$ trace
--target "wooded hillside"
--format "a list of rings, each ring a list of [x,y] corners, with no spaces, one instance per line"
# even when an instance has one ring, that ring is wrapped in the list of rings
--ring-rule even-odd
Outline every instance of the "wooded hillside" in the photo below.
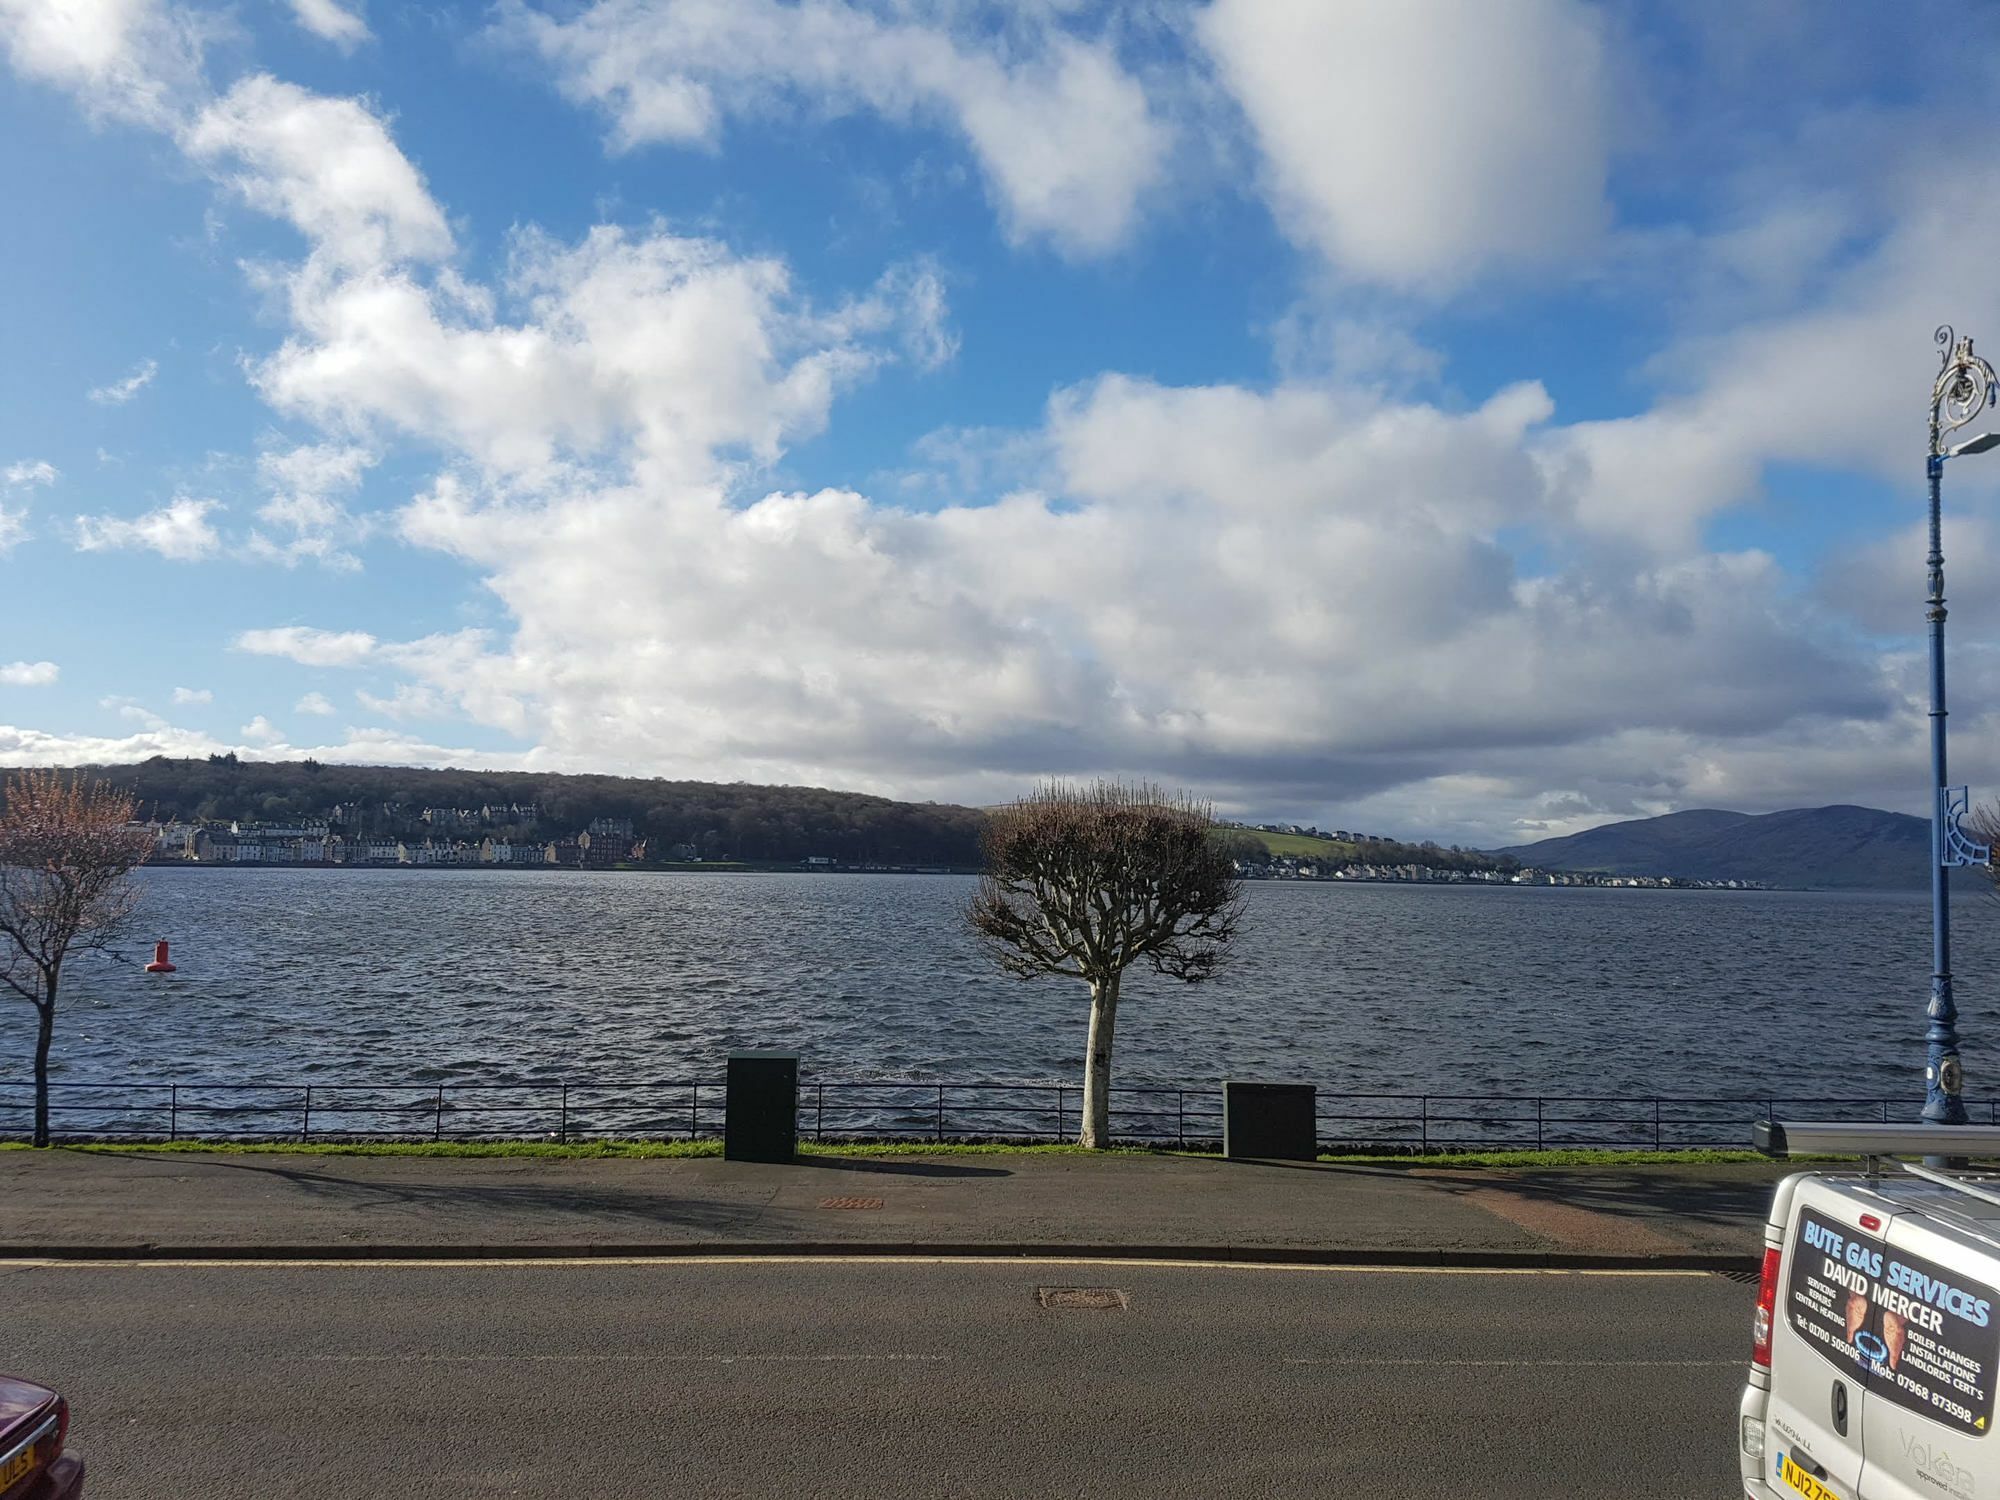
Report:
[[[139,764],[82,768],[138,796],[143,817],[160,820],[281,822],[329,818],[334,808],[344,808],[347,833],[398,837],[426,832],[425,808],[464,809],[534,805],[532,826],[491,825],[491,831],[558,837],[574,834],[597,818],[628,818],[649,843],[649,859],[676,845],[690,845],[703,860],[796,861],[820,855],[845,863],[973,866],[982,816],[976,809],[948,804],[898,802],[862,794],[805,787],[722,784],[596,775],[566,775],[247,761],[225,756],[202,759],[153,758]]]

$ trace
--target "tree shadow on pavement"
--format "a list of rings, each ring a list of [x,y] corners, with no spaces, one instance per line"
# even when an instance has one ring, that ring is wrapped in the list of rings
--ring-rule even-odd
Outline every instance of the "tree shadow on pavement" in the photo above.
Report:
[[[1324,1175],[1330,1175],[1408,1178],[1409,1168],[1392,1165],[1379,1166],[1363,1163],[1292,1160],[1276,1158],[1229,1158],[1215,1157],[1213,1161],[1231,1168],[1275,1168],[1306,1171]]]
[[[1003,1178],[1015,1175],[1010,1169],[925,1161],[906,1161],[884,1158],[841,1158],[817,1156],[801,1156],[789,1165],[864,1173],[917,1176],[939,1178]]]
[[[615,1188],[541,1184],[375,1180],[362,1180],[293,1167],[211,1158],[198,1163],[201,1167],[246,1172],[279,1182],[318,1202],[349,1208],[360,1214],[441,1212],[456,1217],[465,1213],[510,1218],[549,1216],[704,1231],[738,1230],[754,1222],[766,1212],[767,1200],[762,1193],[751,1199],[708,1199]],[[191,1165],[184,1158],[173,1161],[134,1154],[135,1158],[182,1166]],[[242,1210],[253,1217],[265,1205],[250,1200]]]

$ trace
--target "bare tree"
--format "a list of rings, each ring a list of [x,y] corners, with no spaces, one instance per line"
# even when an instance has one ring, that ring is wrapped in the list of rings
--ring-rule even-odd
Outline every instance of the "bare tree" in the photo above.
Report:
[[[1241,920],[1241,889],[1230,855],[1212,836],[1211,807],[1149,786],[1100,782],[1082,789],[1054,783],[991,815],[983,837],[985,874],[967,913],[968,923],[1008,973],[1024,978],[1063,974],[1086,982],[1092,999],[1079,1144],[1093,1148],[1108,1145],[1110,1069],[1121,984],[1125,969],[1144,958],[1155,971],[1192,984],[1213,977]]]
[[[1975,804],[1962,822],[1963,831],[1976,841],[1985,844],[2000,857],[2000,800],[1979,804]],[[1989,883],[1989,896],[2000,898],[2000,865],[1989,859],[1988,863],[1978,867],[1979,873]]]
[[[150,835],[133,827],[135,800],[108,785],[50,771],[27,771],[8,778],[0,811],[0,938],[7,940],[0,958],[0,981],[35,1006],[39,1023],[35,1059],[35,1146],[49,1145],[48,1062],[64,965],[72,954],[105,949],[124,932],[135,909],[138,892],[129,875],[151,849]]]

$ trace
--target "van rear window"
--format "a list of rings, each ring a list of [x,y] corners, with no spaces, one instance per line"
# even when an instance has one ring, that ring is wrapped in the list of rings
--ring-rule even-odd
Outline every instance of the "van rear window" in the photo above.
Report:
[[[1784,1313],[1791,1328],[1833,1364],[1849,1370],[1873,1398],[1886,1399],[1975,1437],[1989,1432],[1994,1404],[1992,1381],[2000,1340],[1995,1291],[1925,1259],[1888,1246],[1884,1240],[1806,1209],[1796,1219]]]

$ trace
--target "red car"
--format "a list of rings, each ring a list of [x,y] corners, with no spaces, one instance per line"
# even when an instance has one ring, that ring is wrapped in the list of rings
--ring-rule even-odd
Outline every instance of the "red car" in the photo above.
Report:
[[[68,1403],[54,1391],[27,1381],[0,1375],[0,1500],[75,1500],[83,1494],[84,1467],[81,1459],[63,1452],[69,1420]]]

